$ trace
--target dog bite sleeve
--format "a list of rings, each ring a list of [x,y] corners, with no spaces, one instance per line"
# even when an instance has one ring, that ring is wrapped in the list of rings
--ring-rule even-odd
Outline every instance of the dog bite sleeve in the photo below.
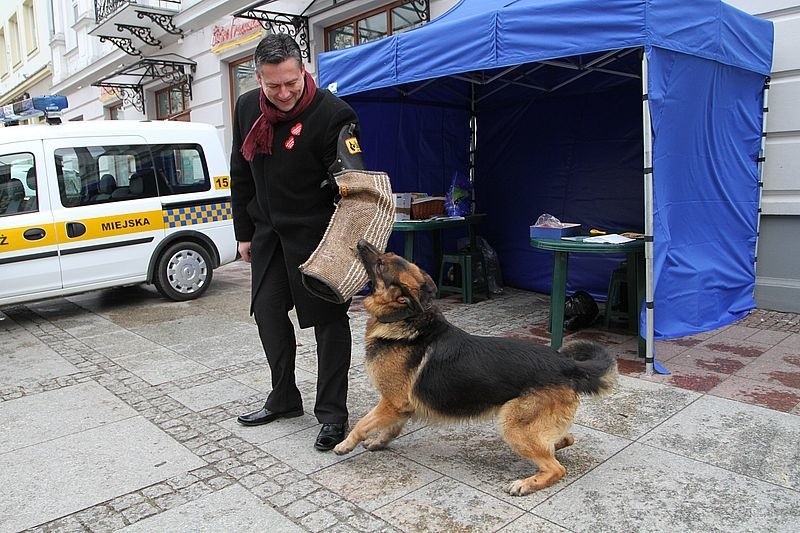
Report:
[[[395,216],[391,186],[387,173],[362,170],[345,170],[334,175],[340,198],[321,242],[305,263],[299,266],[303,283],[307,290],[319,298],[336,303],[342,303],[348,300],[362,289],[368,280],[368,276],[356,252],[356,243],[363,238],[384,252],[393,225]]]

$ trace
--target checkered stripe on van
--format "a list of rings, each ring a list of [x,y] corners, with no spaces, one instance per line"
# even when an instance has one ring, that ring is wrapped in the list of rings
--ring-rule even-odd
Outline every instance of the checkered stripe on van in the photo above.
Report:
[[[230,201],[222,203],[218,203],[186,207],[164,210],[164,223],[167,228],[187,226],[190,225],[214,222],[232,218]]]

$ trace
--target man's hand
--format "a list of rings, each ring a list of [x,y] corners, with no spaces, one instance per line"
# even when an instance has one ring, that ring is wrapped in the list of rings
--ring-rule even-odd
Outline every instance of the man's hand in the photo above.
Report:
[[[238,251],[240,255],[244,261],[250,263],[252,259],[251,254],[251,242],[238,242]]]

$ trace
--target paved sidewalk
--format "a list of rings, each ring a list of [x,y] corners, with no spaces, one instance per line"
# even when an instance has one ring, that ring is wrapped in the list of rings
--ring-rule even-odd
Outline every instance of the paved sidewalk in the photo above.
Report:
[[[0,531],[234,531],[577,531],[741,531],[800,531],[800,322],[797,315],[756,310],[738,324],[700,335],[657,344],[658,358],[673,374],[666,376],[643,376],[644,363],[635,356],[635,338],[616,332],[586,329],[572,336],[600,339],[618,355],[622,374],[617,391],[608,399],[584,401],[574,422],[575,445],[557,452],[568,475],[553,487],[527,497],[511,497],[503,491],[508,482],[536,470],[509,450],[489,422],[442,428],[411,424],[386,451],[373,453],[360,449],[345,457],[314,451],[312,444],[319,428],[312,414],[316,368],[313,330],[298,331],[298,377],[307,415],[258,427],[238,426],[235,415],[262,405],[269,386],[269,373],[248,308],[249,277],[247,264],[235,263],[218,270],[208,294],[194,302],[166,302],[146,287],[117,289],[3,309],[0,316]],[[506,288],[505,294],[465,307],[452,298],[439,302],[452,322],[473,333],[546,339],[547,296]],[[355,341],[349,402],[353,422],[365,414],[377,399],[363,368],[365,316],[357,300],[351,314]]]

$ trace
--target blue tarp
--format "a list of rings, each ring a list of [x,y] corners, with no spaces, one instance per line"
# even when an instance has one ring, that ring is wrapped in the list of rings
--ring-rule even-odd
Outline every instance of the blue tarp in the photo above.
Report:
[[[418,29],[345,50],[319,55],[319,84],[335,90],[356,108],[362,122],[362,139],[369,167],[388,171],[396,191],[444,192],[454,172],[468,169],[470,116],[478,117],[475,182],[478,210],[489,214],[481,232],[498,253],[507,285],[548,292],[552,265],[550,254],[529,248],[527,227],[543,212],[605,230],[644,230],[642,159],[641,49],[648,58],[650,112],[653,129],[655,337],[668,338],[709,330],[733,322],[753,308],[755,243],[758,214],[758,158],[762,119],[762,89],[772,61],[773,25],[716,0],[616,0],[598,3],[594,0],[462,0],[446,13]],[[571,257],[568,290],[585,289],[604,300],[608,276],[622,258]]]

